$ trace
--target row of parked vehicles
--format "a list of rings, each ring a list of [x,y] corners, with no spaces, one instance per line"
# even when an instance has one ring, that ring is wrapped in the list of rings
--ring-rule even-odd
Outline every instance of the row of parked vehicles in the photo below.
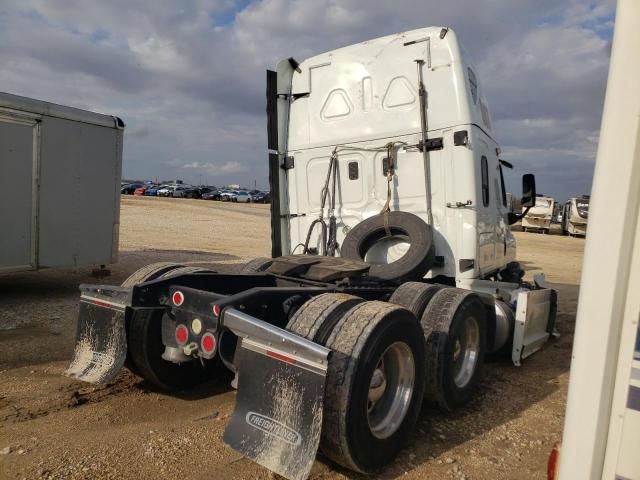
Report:
[[[271,203],[271,193],[257,190],[237,190],[225,188],[219,188],[212,186],[193,186],[181,184],[173,184],[163,185],[132,183],[125,183],[121,185],[121,194],[128,194],[140,196],[152,196],[182,198],[194,198],[208,200],[212,200],[245,203]]]
[[[550,228],[552,223],[557,223],[561,225],[562,234],[572,236],[586,236],[590,196],[586,195],[579,197],[573,197],[569,199],[563,204],[550,197],[538,195],[536,199],[536,203],[534,207],[523,208],[523,212],[522,227],[525,232],[534,231],[545,233],[549,233]]]

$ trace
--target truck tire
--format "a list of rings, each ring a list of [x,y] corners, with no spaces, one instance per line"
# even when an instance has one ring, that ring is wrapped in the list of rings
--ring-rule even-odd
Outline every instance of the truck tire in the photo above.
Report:
[[[347,294],[339,293],[326,293],[317,296],[307,301],[294,313],[287,326],[288,330],[315,342],[324,345],[336,324],[341,319],[344,314],[357,304],[364,302],[362,298]]]
[[[153,310],[138,310],[130,320],[127,335],[128,357],[133,365],[135,373],[159,389],[167,391],[176,391],[197,385],[212,377],[210,369],[203,367],[200,362],[192,361],[180,365],[164,360],[162,356],[165,347],[162,341],[162,317],[165,311],[161,309]],[[174,269],[167,270],[155,278],[168,278],[178,275],[209,271],[200,267],[178,265]]]
[[[408,251],[399,259],[387,264],[371,264],[369,275],[380,279],[398,282],[422,279],[432,266],[432,228],[416,215],[406,212],[394,211],[389,213],[389,228],[393,236],[405,239],[410,245]],[[385,238],[386,234],[384,223],[384,216],[380,214],[366,219],[358,224],[347,233],[341,248],[341,257],[364,261],[367,253],[376,243]]]
[[[449,412],[468,402],[481,379],[486,351],[486,314],[484,305],[478,296],[471,291],[454,288],[445,288],[437,292],[427,307],[421,319],[426,346],[426,390],[425,397],[428,402],[436,405],[445,412]]]
[[[265,257],[258,257],[249,261],[243,265],[240,269],[238,273],[241,274],[251,274],[265,271],[273,263],[273,259]]]
[[[158,262],[143,267],[138,270],[125,279],[121,285],[123,287],[132,287],[137,284],[156,279],[161,275],[171,270],[182,267],[184,265],[168,262]]]
[[[427,306],[435,294],[444,287],[441,285],[424,283],[422,282],[406,282],[399,286],[390,297],[389,302],[402,306],[412,312],[417,318],[421,318]]]
[[[124,280],[120,286],[130,288],[141,283],[152,280],[169,271],[182,267],[184,265],[168,262],[159,262],[147,265],[139,269]],[[140,376],[139,370],[131,359],[131,355],[128,352],[124,366],[136,375]],[[125,325],[127,335],[127,339],[129,339],[129,323]]]
[[[413,314],[400,306],[378,301],[367,301],[352,307],[337,323],[325,345],[333,351],[329,359],[326,384],[323,426],[320,445],[322,453],[334,461],[348,468],[365,473],[374,473],[392,461],[410,435],[420,411],[424,393],[425,348],[420,325]]]

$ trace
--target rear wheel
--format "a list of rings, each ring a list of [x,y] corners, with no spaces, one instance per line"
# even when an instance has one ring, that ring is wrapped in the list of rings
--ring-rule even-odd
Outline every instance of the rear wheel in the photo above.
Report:
[[[172,320],[163,318],[165,314],[164,308],[154,310],[140,310],[136,312],[129,322],[127,335],[128,357],[133,372],[160,389],[170,391],[180,390],[204,382],[212,376],[210,369],[195,361],[191,361],[180,364],[167,361],[162,358],[165,348],[162,338],[162,322]],[[183,266],[174,264],[173,268],[164,269],[161,274],[156,274],[151,278],[147,277],[145,281],[160,278],[168,278],[178,275],[208,271],[202,267]],[[213,365],[217,360],[208,363]],[[133,285],[141,281],[135,281]]]
[[[440,285],[418,282],[406,282],[399,286],[390,297],[389,302],[402,306],[412,312],[417,318],[421,318],[427,306],[435,294],[444,287]]]
[[[144,266],[133,273],[120,285],[124,287],[130,288],[140,283],[153,280],[165,273],[172,270],[183,267],[183,265],[169,262],[159,262]],[[132,360],[130,352],[132,347],[128,347],[128,351],[124,366],[137,375],[140,376],[140,372]],[[129,339],[130,324],[135,320],[131,319],[131,321],[126,325],[127,339]]]
[[[356,305],[363,302],[364,300],[353,295],[343,294],[328,293],[314,297],[303,304],[295,313],[287,325],[287,329],[295,333],[308,339],[324,345],[336,324],[346,312]]]
[[[444,411],[452,411],[468,402],[481,379],[486,349],[486,315],[484,305],[478,296],[470,291],[452,288],[445,288],[436,293],[426,309],[421,319],[426,345],[426,400],[437,405]]]
[[[371,301],[358,304],[342,316],[333,329],[325,345],[333,351],[329,361],[326,385],[325,402],[321,448],[324,454],[341,465],[365,473],[375,472],[392,461],[408,437],[417,419],[423,398],[425,357],[424,344],[419,323],[412,313],[401,307],[386,302]]]
[[[240,274],[249,274],[261,272],[265,271],[273,263],[273,259],[266,257],[258,257],[249,261],[242,266],[239,271]]]

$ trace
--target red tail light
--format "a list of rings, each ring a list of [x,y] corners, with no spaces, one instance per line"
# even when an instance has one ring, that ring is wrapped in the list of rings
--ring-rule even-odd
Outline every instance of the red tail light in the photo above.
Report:
[[[180,291],[175,291],[172,296],[172,301],[175,306],[180,306],[183,304],[184,300],[184,294]]]
[[[175,338],[178,344],[182,346],[186,344],[188,340],[189,334],[187,327],[184,325],[178,325],[175,332]]]
[[[560,446],[557,442],[553,447],[549,455],[548,463],[547,468],[547,476],[548,480],[557,480],[558,473],[559,469],[560,457]]]
[[[201,342],[201,347],[202,351],[206,354],[210,354],[215,351],[216,345],[216,340],[213,334],[209,333],[205,333],[202,337]]]

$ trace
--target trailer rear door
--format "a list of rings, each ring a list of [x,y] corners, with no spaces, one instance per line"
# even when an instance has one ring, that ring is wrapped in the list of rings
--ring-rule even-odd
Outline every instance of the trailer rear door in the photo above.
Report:
[[[30,269],[35,267],[35,242],[37,198],[34,185],[37,169],[37,139],[38,124],[35,119],[17,117],[0,114],[0,232],[0,271]]]

